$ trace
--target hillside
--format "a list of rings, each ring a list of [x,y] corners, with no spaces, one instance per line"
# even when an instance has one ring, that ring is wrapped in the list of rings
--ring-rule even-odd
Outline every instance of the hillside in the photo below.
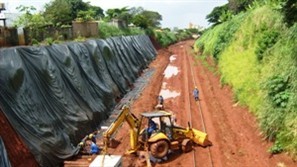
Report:
[[[270,141],[274,141],[274,145],[268,150],[272,153],[288,152],[292,157],[296,158],[297,154],[297,135],[296,131],[297,127],[297,74],[297,57],[296,53],[297,33],[297,24],[289,27],[282,20],[283,16],[280,10],[270,3],[263,5],[255,6],[246,11],[235,16],[230,20],[209,29],[195,43],[195,50],[201,54],[204,58],[208,57],[212,58],[216,61],[221,77],[221,85],[227,84],[231,86],[234,93],[234,101],[243,106],[248,106],[249,110],[256,116],[258,124],[261,129],[264,138]]]

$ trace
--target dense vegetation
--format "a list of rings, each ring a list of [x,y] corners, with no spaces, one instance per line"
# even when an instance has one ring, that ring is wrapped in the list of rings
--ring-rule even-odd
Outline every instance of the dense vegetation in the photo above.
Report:
[[[272,153],[278,153],[284,151],[290,153],[293,157],[297,158],[297,55],[297,50],[296,46],[297,40],[297,27],[296,20],[297,10],[297,5],[296,1],[288,0],[268,1],[255,1],[246,8],[242,12],[232,13],[232,16],[222,22],[217,22],[202,35],[195,43],[195,49],[203,56],[212,56],[218,65],[222,84],[226,84],[231,85],[235,95],[234,100],[238,102],[242,105],[247,105],[257,117],[265,138],[271,141],[274,141],[274,145],[268,150]],[[225,13],[226,8],[222,7]]]
[[[64,33],[63,28],[71,27],[72,21],[81,22],[97,21],[99,26],[99,36],[94,36],[91,38],[106,38],[116,36],[122,36],[142,34],[146,34],[152,37],[158,41],[162,47],[165,47],[180,40],[191,38],[193,34],[198,35],[199,33],[198,29],[189,29],[181,30],[177,29],[171,30],[167,28],[162,29],[160,26],[160,21],[162,20],[162,16],[158,12],[146,10],[141,7],[137,7],[128,8],[128,7],[108,9],[105,11],[99,7],[90,5],[89,2],[84,2],[81,0],[54,0],[44,5],[44,11],[36,13],[36,9],[32,6],[19,6],[17,9],[23,14],[15,23],[15,27],[24,27],[27,31],[29,41],[32,45],[59,43],[69,39],[64,38],[64,36],[70,36]],[[118,27],[108,23],[114,20],[118,20],[122,21],[124,26]],[[53,28],[56,30],[54,35],[50,33],[46,33],[48,27]],[[73,40],[78,41],[83,41],[87,39],[82,35]]]

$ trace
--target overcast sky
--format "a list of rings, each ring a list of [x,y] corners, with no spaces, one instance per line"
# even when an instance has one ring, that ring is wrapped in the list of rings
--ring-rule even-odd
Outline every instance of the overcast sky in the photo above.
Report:
[[[167,27],[170,28],[176,27],[181,28],[187,28],[190,22],[195,25],[203,26],[208,28],[209,24],[205,18],[207,14],[208,14],[212,11],[214,7],[221,6],[227,3],[229,0],[82,0],[86,2],[89,1],[92,5],[101,7],[105,11],[112,8],[121,8],[126,6],[131,7],[142,7],[146,10],[155,11],[162,15],[162,19],[161,23],[163,28]],[[31,6],[31,5],[37,8],[38,11],[42,10],[45,4],[52,0],[0,0],[0,3],[5,3],[7,10],[4,12],[17,12],[16,7],[20,5]]]

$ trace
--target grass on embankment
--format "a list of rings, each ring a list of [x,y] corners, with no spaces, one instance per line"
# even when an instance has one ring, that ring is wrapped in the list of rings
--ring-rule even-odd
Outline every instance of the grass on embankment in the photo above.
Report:
[[[235,95],[234,100],[239,102],[242,105],[248,106],[253,113],[258,117],[259,124],[266,138],[276,143],[270,149],[270,153],[277,153],[283,151],[289,152],[293,157],[297,158],[297,59],[297,50],[296,46],[297,40],[297,25],[287,28],[282,21],[282,16],[279,11],[268,5],[264,5],[247,11],[234,17],[230,21],[223,23],[208,30],[195,42],[195,50],[204,56],[213,56],[217,61],[221,77],[221,83],[231,85]]]

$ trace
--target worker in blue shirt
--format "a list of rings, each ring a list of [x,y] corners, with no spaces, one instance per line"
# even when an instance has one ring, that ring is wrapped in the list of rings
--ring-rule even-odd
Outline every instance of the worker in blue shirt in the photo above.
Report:
[[[199,91],[197,87],[196,86],[193,92],[193,94],[195,101],[198,101],[199,99]]]
[[[98,146],[93,142],[91,142],[91,145],[90,154],[99,154],[100,150]]]
[[[148,139],[150,137],[153,132],[157,129],[157,125],[156,124],[153,120],[149,119],[149,127],[147,129]]]
[[[87,140],[84,142],[80,142],[80,147],[82,147],[82,153],[87,154],[99,154],[100,152],[100,148],[93,142],[91,141],[93,140]]]
[[[158,97],[159,104],[163,105],[164,101],[163,97],[164,96],[160,95]]]

